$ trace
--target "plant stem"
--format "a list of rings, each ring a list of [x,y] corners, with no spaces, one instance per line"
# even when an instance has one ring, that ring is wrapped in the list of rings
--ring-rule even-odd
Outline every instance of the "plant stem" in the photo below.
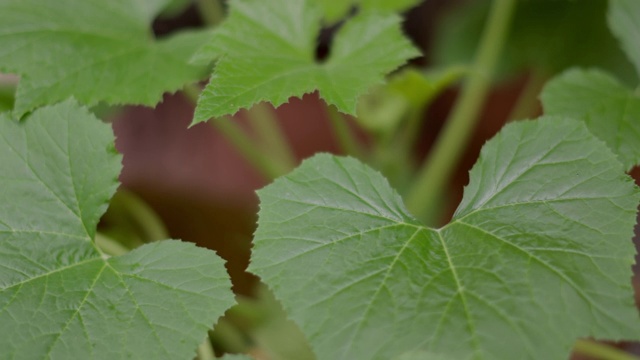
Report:
[[[525,85],[520,94],[507,119],[511,121],[526,119],[533,116],[538,104],[538,97],[548,78],[548,76],[542,71],[538,69],[534,69],[529,76]]]
[[[286,163],[280,162],[277,158],[268,156],[261,148],[257,146],[255,141],[248,136],[235,122],[232,118],[228,116],[209,120],[208,123],[221,133],[224,138],[259,172],[267,179],[273,179],[288,172],[291,168]],[[196,105],[200,90],[196,84],[191,84],[184,87],[183,93]]]
[[[494,0],[480,42],[478,50],[468,78],[465,82],[462,92],[441,134],[422,167],[418,172],[415,182],[409,192],[406,200],[408,208],[414,215],[421,219],[424,214],[431,212],[429,208],[434,206],[436,197],[443,191],[443,187],[450,177],[464,150],[475,124],[476,119],[489,89],[493,72],[502,49],[507,33],[508,26],[517,0]]]
[[[289,166],[277,161],[277,159],[269,156],[256,146],[255,141],[249,138],[243,130],[235,123],[233,118],[227,116],[217,119],[211,119],[208,123],[221,133],[250,164],[264,176],[268,179],[273,179],[286,173],[290,170]]]
[[[640,357],[634,356],[614,347],[604,344],[592,341],[585,340],[581,340],[576,341],[573,350],[578,353],[603,360],[640,360]]]
[[[129,252],[130,250],[121,244],[117,241],[105,235],[100,233],[96,233],[95,238],[95,243],[98,248],[103,252],[108,255],[112,256],[116,256],[123,255]]]
[[[127,190],[120,190],[116,195],[116,199],[122,204],[133,220],[137,223],[144,233],[144,240],[155,241],[167,239],[169,237],[169,233],[163,222],[151,207],[136,194]]]
[[[355,137],[348,125],[347,120],[337,109],[334,105],[327,105],[326,110],[335,135],[342,150],[347,154],[355,157],[359,159],[364,159],[366,151]]]
[[[204,22],[209,26],[213,27],[220,23],[224,18],[224,8],[219,0],[196,0],[196,5],[199,12]]]
[[[272,108],[269,105],[262,103],[254,105],[248,113],[250,122],[264,144],[265,151],[269,152],[274,156],[278,158],[281,163],[289,169],[295,168],[295,157],[293,151],[290,146],[279,125],[278,120]]]
[[[216,358],[215,353],[211,344],[210,339],[208,333],[204,341],[200,345],[197,352],[198,356],[198,360],[215,360]]]

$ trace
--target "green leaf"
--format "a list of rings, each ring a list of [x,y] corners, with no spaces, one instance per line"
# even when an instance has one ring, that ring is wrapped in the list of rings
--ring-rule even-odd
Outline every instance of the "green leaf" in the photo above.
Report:
[[[210,251],[176,241],[157,242],[143,246],[123,256],[109,258],[97,249],[92,240],[97,222],[106,209],[108,200],[116,190],[121,158],[114,150],[112,130],[71,100],[57,105],[38,109],[22,123],[0,115],[0,164],[3,186],[0,192],[0,334],[0,346],[3,356],[14,359],[118,359],[133,358],[172,359],[192,357],[213,323],[233,302],[230,284],[221,259]]]
[[[243,354],[227,354],[220,359],[225,360],[253,360],[254,358],[250,356]]]
[[[323,63],[317,63],[315,59],[316,39],[320,30],[322,12],[308,0],[235,0],[230,3],[230,14],[215,34],[213,41],[199,51],[193,61],[219,59],[210,82],[201,95],[195,112],[194,123],[233,113],[262,101],[268,101],[278,107],[293,96],[300,97],[304,94],[317,90],[327,103],[337,106],[339,110],[354,115],[358,97],[372,86],[382,81],[384,75],[402,65],[407,59],[417,56],[418,52],[402,34],[397,16],[366,12],[359,14],[344,24],[335,37],[329,58]]]
[[[606,142],[610,149],[617,155],[627,170],[640,163],[640,97],[624,86],[611,76],[601,71],[572,69],[560,75],[547,83],[541,95],[545,114],[567,116],[583,121],[594,135]]]
[[[129,103],[153,106],[160,100],[163,92],[178,90],[185,84],[205,77],[207,67],[190,64],[189,59],[211,34],[206,32],[184,32],[166,39],[154,40],[149,25],[154,15],[161,10],[168,0],[139,1],[135,0],[87,0],[83,1],[69,0],[51,1],[31,0],[0,0],[0,71],[15,73],[22,75],[17,94],[15,113],[20,116],[36,107],[57,102],[74,95],[81,103],[92,105],[102,101],[111,104]]]
[[[365,10],[371,10],[387,12],[394,12],[406,10],[414,6],[422,0],[315,0],[320,6],[324,15],[324,19],[331,23],[332,23],[343,18],[353,6],[358,5]]]
[[[631,61],[634,65],[638,74],[640,75],[640,47],[638,44],[640,37],[640,2],[636,0],[611,0],[609,3],[609,10],[608,23],[612,31],[620,41],[622,47]]]
[[[576,338],[586,336],[611,339],[638,338],[640,323],[634,304],[630,278],[635,250],[631,240],[640,194],[614,155],[579,122],[570,119],[548,118],[506,125],[500,133],[486,144],[472,172],[464,197],[450,224],[438,229],[425,228],[407,212],[399,196],[379,173],[351,158],[320,155],[304,162],[299,168],[260,191],[261,208],[250,270],[260,276],[272,289],[292,319],[301,327],[319,359],[388,359],[410,350],[423,350],[458,359],[566,359]]]
[[[498,69],[502,76],[533,68],[547,75],[552,75],[572,66],[605,68],[632,82],[636,81],[634,71],[607,27],[606,20],[607,0],[574,1],[568,0],[536,0],[534,1],[518,1]],[[452,12],[441,21],[437,31],[434,48],[435,62],[440,65],[468,63],[473,59],[491,1],[487,0],[467,1],[468,5],[452,8]]]

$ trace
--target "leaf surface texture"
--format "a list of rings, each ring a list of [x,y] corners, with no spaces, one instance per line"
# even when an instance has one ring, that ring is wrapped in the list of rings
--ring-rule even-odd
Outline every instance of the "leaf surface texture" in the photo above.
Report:
[[[205,31],[183,32],[165,39],[155,40],[149,25],[154,17],[167,4],[168,0],[85,0],[81,1],[71,0],[48,1],[34,0],[0,0],[0,71],[18,74],[22,76],[18,87],[15,113],[20,116],[36,107],[61,101],[72,96],[83,104],[92,105],[102,102],[110,104],[139,104],[153,106],[160,100],[163,93],[176,91],[186,84],[206,77],[206,66],[189,64],[190,58],[211,34]]]
[[[123,256],[109,257],[102,254],[93,243],[96,225],[116,189],[121,157],[115,151],[110,126],[101,122],[71,100],[57,105],[39,109],[21,123],[0,114],[0,164],[3,187],[0,191],[0,334],[0,348],[4,357],[15,359],[143,359],[190,359],[214,322],[233,302],[230,283],[221,259],[213,252],[173,240],[147,244]]]
[[[380,174],[354,159],[320,155],[304,162],[298,169],[260,191],[261,208],[250,270],[270,286],[293,320],[301,327],[319,359],[387,359],[402,355],[408,349],[421,349],[440,356],[461,359],[513,359],[566,358],[576,338],[586,336],[610,339],[637,338],[639,326],[630,279],[635,250],[631,241],[640,194],[614,155],[579,122],[561,117],[510,124],[485,145],[473,170],[462,201],[450,223],[439,229],[425,228],[407,212],[399,196]]]
[[[385,74],[394,70],[410,58],[417,56],[418,52],[403,35],[400,29],[400,19],[397,15],[372,12],[364,12],[347,21],[338,31],[333,41],[328,59],[321,63],[315,61],[316,40],[321,29],[322,10],[309,0],[235,0],[230,3],[230,12],[227,19],[215,33],[213,40],[196,54],[194,61],[199,62],[218,58],[215,70],[208,85],[200,96],[194,117],[194,123],[205,121],[212,117],[233,114],[242,108],[248,108],[261,101],[270,101],[275,107],[287,102],[290,97],[298,97],[316,90],[325,101],[346,113],[355,114],[357,99],[373,85],[382,81]]]

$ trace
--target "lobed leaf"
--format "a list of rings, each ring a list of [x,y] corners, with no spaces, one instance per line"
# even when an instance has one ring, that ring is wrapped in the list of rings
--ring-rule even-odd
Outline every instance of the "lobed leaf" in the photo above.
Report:
[[[609,0],[609,7],[608,24],[612,31],[620,41],[623,49],[626,53],[628,57],[634,65],[638,74],[640,74],[640,46],[637,45],[640,38],[640,2],[633,0]]]
[[[0,191],[0,334],[0,348],[4,357],[15,359],[114,359],[137,358],[171,359],[192,357],[213,323],[233,302],[230,283],[221,259],[210,251],[176,241],[157,242],[143,246],[123,256],[108,258],[93,243],[96,225],[116,189],[121,157],[115,151],[110,126],[102,123],[71,100],[60,104],[39,109],[22,123],[0,114],[0,164],[3,187]]]
[[[627,170],[640,163],[640,97],[631,90],[619,83],[616,79],[601,71],[572,69],[560,75],[548,82],[542,92],[541,97],[545,113],[549,115],[562,115],[584,121],[591,132],[606,143],[624,165]]]
[[[297,170],[259,191],[261,206],[251,269],[270,286],[291,317],[302,329],[319,359],[389,359],[414,349],[457,359],[557,359],[567,357],[576,338],[587,336],[611,339],[638,339],[640,325],[630,281],[634,250],[631,240],[640,193],[610,150],[578,121],[562,118],[547,118],[508,125],[484,146],[480,158],[472,170],[464,198],[450,223],[439,230],[424,227],[407,212],[400,198],[381,175],[354,159],[320,155],[304,162]]]
[[[329,58],[323,64],[315,61],[316,38],[319,34],[322,17],[322,11],[309,0],[236,0],[231,2],[229,16],[216,32],[213,40],[196,54],[194,61],[209,61],[214,58],[219,58],[210,82],[201,95],[194,116],[194,123],[233,113],[262,101],[268,101],[277,107],[293,96],[300,97],[304,94],[317,90],[327,103],[337,106],[339,110],[354,115],[358,96],[365,92],[373,85],[382,81],[384,75],[402,65],[407,59],[417,56],[418,52],[401,33],[399,17],[364,11],[347,22],[336,34]]]
[[[183,32],[166,39],[155,40],[149,26],[153,16],[162,10],[169,0],[138,1],[134,0],[87,0],[83,1],[69,0],[50,1],[32,0],[0,0],[0,70],[21,75],[14,111],[19,117],[39,106],[58,102],[73,96],[82,103],[92,105],[102,101],[111,104],[139,104],[152,106],[161,100],[162,93],[176,91],[186,84],[203,78],[208,67],[190,64],[189,59],[211,34],[205,31]]]

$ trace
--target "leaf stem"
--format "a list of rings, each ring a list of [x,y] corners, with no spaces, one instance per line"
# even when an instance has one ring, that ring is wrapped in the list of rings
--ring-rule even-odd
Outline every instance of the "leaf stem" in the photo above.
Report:
[[[98,248],[107,255],[114,256],[124,255],[131,250],[121,244],[117,241],[101,233],[96,233],[95,238],[95,243]]]
[[[216,358],[215,353],[211,344],[210,338],[207,332],[207,335],[203,342],[199,345],[197,353],[199,355],[197,356],[198,360],[215,360]]]
[[[279,125],[276,115],[272,107],[264,103],[259,103],[252,107],[248,113],[249,119],[253,128],[258,133],[266,151],[271,153],[289,170],[294,168],[296,163],[294,153],[289,144],[282,130]]]
[[[416,179],[409,192],[406,201],[409,210],[419,218],[430,212],[429,208],[435,206],[435,200],[454,170],[464,150],[475,124],[476,119],[490,86],[493,72],[507,35],[508,28],[515,6],[516,0],[494,0],[480,41],[475,60],[468,77],[464,84],[461,95],[450,115],[442,132],[422,167],[418,172]]]
[[[262,176],[268,179],[273,179],[288,172],[291,168],[287,164],[280,161],[277,158],[269,156],[258,146],[255,141],[248,136],[235,122],[231,117],[226,116],[216,119],[211,119],[207,122],[218,131]],[[196,105],[200,90],[197,84],[191,84],[184,87],[183,93]]]
[[[337,109],[334,105],[326,105],[326,111],[333,129],[334,135],[335,135],[342,150],[347,154],[362,160],[365,156],[366,152],[349,127],[347,120]]]
[[[535,115],[534,112],[538,104],[538,97],[548,78],[548,76],[542,71],[538,69],[534,69],[530,74],[523,89],[522,90],[507,119],[511,122],[517,120],[526,119]]]
[[[603,360],[640,360],[640,357],[634,356],[614,347],[602,343],[581,339],[576,341],[573,350],[578,353]]]
[[[257,170],[268,179],[273,179],[288,172],[289,168],[287,165],[277,161],[275,157],[270,157],[263,152],[260,148],[256,146],[256,142],[248,137],[246,133],[235,123],[233,118],[227,116],[217,119],[211,119],[208,123],[221,133],[242,156]]]
[[[160,218],[150,206],[136,194],[128,190],[121,189],[116,194],[112,201],[118,201],[122,205],[144,233],[144,239],[148,241],[155,241],[167,239],[169,237],[169,233],[166,227]]]
[[[213,27],[219,24],[224,18],[225,14],[223,6],[219,0],[196,0],[196,5],[199,12],[203,20],[208,26]]]

